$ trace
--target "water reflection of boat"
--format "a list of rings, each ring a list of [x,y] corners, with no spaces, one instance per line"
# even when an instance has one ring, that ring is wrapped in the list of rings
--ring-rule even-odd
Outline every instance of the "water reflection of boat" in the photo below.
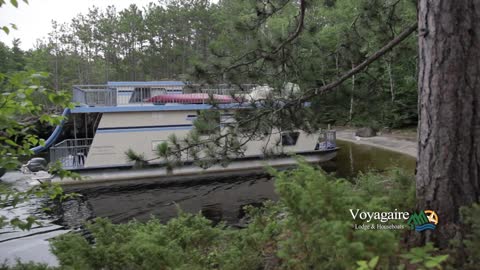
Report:
[[[129,148],[144,156],[146,160],[155,158],[155,151],[158,145],[168,141],[168,137],[173,133],[179,138],[185,137],[194,127],[194,122],[202,111],[217,111],[219,115],[218,123],[220,128],[235,121],[233,115],[236,110],[247,110],[252,108],[238,102],[247,97],[233,94],[240,89],[225,86],[209,87],[197,87],[194,94],[191,87],[177,81],[160,81],[156,82],[110,82],[106,85],[75,86],[73,90],[73,101],[79,105],[69,111],[70,115],[68,120],[73,129],[71,138],[52,144],[60,135],[58,128],[49,140],[51,161],[60,161],[66,169],[78,172],[88,177],[88,181],[102,182],[152,178],[167,180],[182,178],[249,172],[261,170],[267,165],[275,167],[291,166],[297,162],[289,154],[303,155],[308,162],[320,162],[332,159],[336,155],[335,132],[329,131],[319,134],[308,134],[300,130],[276,131],[267,139],[252,140],[247,143],[244,155],[235,159],[226,167],[216,165],[204,170],[192,164],[192,158],[187,154],[182,155],[181,159],[184,165],[172,170],[166,170],[162,164],[155,164],[139,170],[131,170],[133,164],[127,160],[125,153]],[[260,89],[248,86],[241,89],[256,93]],[[74,184],[79,182],[66,180],[61,183]],[[274,154],[265,158],[266,149]],[[210,100],[220,105],[216,106],[209,105]],[[47,146],[36,150],[46,150]]]

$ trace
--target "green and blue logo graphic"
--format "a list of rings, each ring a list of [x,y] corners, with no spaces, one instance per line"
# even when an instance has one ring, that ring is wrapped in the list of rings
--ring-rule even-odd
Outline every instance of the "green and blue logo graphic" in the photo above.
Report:
[[[417,213],[413,212],[410,216],[407,222],[411,227],[412,231],[414,229],[418,232],[420,232],[426,230],[433,230],[435,229],[437,224],[438,224],[438,215],[432,210],[427,210]]]

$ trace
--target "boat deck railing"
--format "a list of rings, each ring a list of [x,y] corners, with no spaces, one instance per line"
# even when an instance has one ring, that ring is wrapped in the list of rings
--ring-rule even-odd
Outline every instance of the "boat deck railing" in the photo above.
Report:
[[[237,95],[246,94],[250,92],[254,88],[258,85],[254,84],[245,84],[237,85],[227,84],[205,85],[200,85],[192,84],[190,85],[186,85],[183,90],[184,93],[200,93],[216,95]]]
[[[73,86],[73,102],[74,102],[90,106],[118,106],[117,99],[117,93],[116,89],[110,88],[105,85],[84,85],[80,86]]]
[[[256,85],[252,84],[236,85],[223,84],[211,85],[205,85],[187,84],[182,89],[163,87],[150,87],[130,86],[114,87],[106,85],[77,85],[73,86],[73,102],[89,106],[132,106],[153,105],[148,100],[155,95],[166,94],[192,94],[199,93],[213,95],[226,95],[231,96],[236,95],[238,96],[248,94]],[[207,100],[202,103],[208,103]],[[174,99],[172,103],[176,103]]]
[[[93,139],[89,138],[83,138],[81,139],[68,139],[56,144],[50,148],[50,161],[53,162],[59,161],[65,169],[70,169],[83,168],[85,164],[85,161],[92,143]]]

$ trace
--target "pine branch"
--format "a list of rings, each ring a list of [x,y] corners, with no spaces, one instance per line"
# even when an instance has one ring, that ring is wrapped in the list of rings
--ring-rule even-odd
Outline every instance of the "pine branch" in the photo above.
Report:
[[[366,59],[361,63],[350,70],[341,76],[335,81],[323,86],[319,88],[312,88],[307,90],[302,97],[283,101],[280,105],[270,108],[271,109],[265,108],[251,116],[243,119],[237,122],[237,126],[242,126],[247,125],[253,121],[257,121],[257,125],[262,118],[270,116],[271,117],[283,110],[297,106],[301,106],[304,102],[310,100],[320,92],[320,94],[332,91],[352,76],[359,73],[371,64],[380,58],[404,40],[417,29],[417,22],[405,30],[399,35]],[[187,145],[179,148],[171,152],[182,152],[195,147],[205,146],[212,142],[212,138],[201,141],[197,143]],[[215,140],[222,139],[234,135],[228,132],[215,137]],[[240,144],[243,146],[253,138],[255,132],[252,132],[245,141]]]
[[[250,51],[245,54],[238,59],[246,58],[250,54],[256,53],[256,51],[261,53],[253,59],[245,62],[234,64],[226,68],[223,72],[226,72],[239,67],[243,66],[247,66],[253,64],[258,61],[267,57],[268,56],[275,55],[287,45],[296,39],[300,34],[303,31],[304,25],[305,14],[306,6],[305,0],[300,0],[300,10],[298,16],[297,14],[298,19],[298,23],[296,28],[294,32],[285,40],[278,46],[273,50],[269,52],[266,52],[262,50],[256,50]]]
[[[370,56],[361,63],[342,75],[337,80],[319,88],[313,88],[306,91],[306,95],[300,100],[304,101],[309,100],[318,94],[318,92],[325,93],[334,90],[335,88],[354,75],[361,72],[361,71],[380,58],[404,40],[418,28],[417,21],[395,38],[389,42],[383,47]]]

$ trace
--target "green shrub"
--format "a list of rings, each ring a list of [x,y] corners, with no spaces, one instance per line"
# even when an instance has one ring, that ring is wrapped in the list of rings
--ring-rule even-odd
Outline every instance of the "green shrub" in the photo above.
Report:
[[[425,245],[421,247],[416,247],[411,249],[406,253],[401,255],[401,257],[407,260],[410,268],[414,267],[414,269],[422,270],[427,269],[442,269],[441,264],[448,259],[449,255],[434,255],[438,253],[438,249],[434,248],[433,244],[429,242]]]
[[[406,212],[414,207],[414,192],[413,177],[396,170],[381,174],[366,173],[361,175],[353,182],[335,178],[301,161],[297,169],[280,172],[271,170],[276,179],[275,189],[279,195],[279,202],[266,202],[263,208],[248,207],[249,226],[240,230],[227,227],[222,224],[215,226],[199,214],[195,215],[180,212],[180,216],[164,224],[154,219],[144,223],[135,221],[125,224],[115,225],[105,219],[98,219],[87,227],[95,243],[90,243],[79,234],[73,233],[60,236],[52,242],[52,249],[59,259],[62,269],[246,269],[388,269],[415,266],[427,268],[436,268],[445,261],[446,256],[438,256],[438,252],[430,246],[421,247],[407,251],[400,245],[403,230],[356,230],[349,208],[372,211],[391,211],[395,208]],[[471,245],[479,245],[472,240]]]
[[[349,209],[367,209],[371,211],[390,211],[394,208],[413,207],[407,203],[412,201],[411,192],[396,192],[395,189],[411,189],[413,180],[395,171],[388,175],[381,176],[371,174],[361,175],[354,184],[344,179],[336,179],[304,163],[300,163],[298,169],[281,172],[274,172],[276,179],[276,189],[280,196],[280,205],[284,205],[286,217],[283,233],[289,235],[278,240],[278,255],[289,268],[314,269],[351,269],[360,260],[368,260],[376,256],[387,258],[398,253],[399,249],[399,236],[402,231],[390,230],[356,230],[352,228],[353,222]],[[380,259],[379,265],[389,264],[387,260]],[[397,197],[392,201],[393,193]]]
[[[455,248],[452,252],[458,261],[457,264],[462,266],[463,269],[469,270],[478,269],[480,262],[480,204],[474,204],[469,207],[462,207],[460,211],[462,219],[466,226],[465,235],[463,241],[459,242],[453,242]]]
[[[362,260],[369,261],[379,255],[378,266],[388,266],[390,262],[389,258],[400,253],[399,238],[401,231],[391,230],[354,230],[349,208],[360,208],[372,211],[412,208],[414,200],[412,179],[398,171],[392,171],[383,175],[363,174],[353,183],[343,179],[337,179],[301,161],[297,169],[282,172],[272,171],[276,179],[276,190],[280,198],[277,203],[269,202],[262,208],[248,208],[250,222],[247,228],[240,230],[235,230],[222,225],[212,226],[211,222],[199,215],[181,213],[179,217],[163,224],[154,219],[146,223],[132,222],[126,224],[114,225],[102,218],[87,227],[96,241],[93,245],[77,234],[62,235],[52,243],[53,252],[57,255],[62,266],[78,269],[173,269],[261,269],[265,268],[308,269],[351,269],[357,267],[357,262]]]

